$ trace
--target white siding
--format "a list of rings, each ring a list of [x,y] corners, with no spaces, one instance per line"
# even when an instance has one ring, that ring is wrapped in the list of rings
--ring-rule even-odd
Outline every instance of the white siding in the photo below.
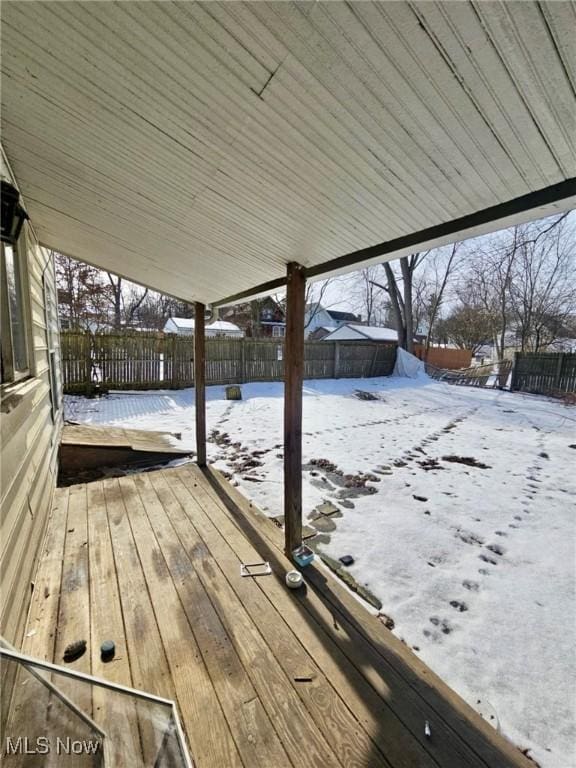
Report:
[[[29,314],[31,349],[31,376],[22,382],[2,386],[2,406],[0,416],[1,473],[0,556],[0,589],[2,596],[0,612],[0,633],[11,642],[19,646],[29,602],[37,557],[45,530],[57,474],[57,455],[61,423],[61,387],[57,321],[54,314],[55,293],[53,264],[50,252],[38,246],[31,227],[25,224],[25,237],[27,257]],[[3,160],[2,175],[11,178],[8,169]],[[50,352],[54,369],[51,373]],[[45,295],[49,298],[47,311]]]

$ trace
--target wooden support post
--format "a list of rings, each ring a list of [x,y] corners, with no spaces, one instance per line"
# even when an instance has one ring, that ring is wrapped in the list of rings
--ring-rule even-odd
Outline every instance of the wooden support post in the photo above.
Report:
[[[194,376],[195,398],[196,426],[197,464],[201,467],[206,467],[206,420],[205,397],[205,304],[195,301],[194,342]]]
[[[284,407],[284,507],[285,529],[285,552],[290,557],[293,550],[302,543],[302,396],[304,360],[305,275],[303,267],[296,263],[289,263],[287,270],[287,289],[286,328],[284,362],[285,380]]]

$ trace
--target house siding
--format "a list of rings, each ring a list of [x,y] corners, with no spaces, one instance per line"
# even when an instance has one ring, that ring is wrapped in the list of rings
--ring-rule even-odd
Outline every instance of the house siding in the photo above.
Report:
[[[24,301],[29,321],[29,342],[30,376],[21,382],[3,385],[0,419],[0,596],[0,634],[9,642],[20,648],[24,625],[29,606],[35,570],[56,484],[58,447],[62,420],[62,408],[58,330],[56,312],[46,310],[46,297],[51,296],[49,304],[56,300],[54,267],[51,253],[38,245],[32,227],[26,224],[18,247],[25,249],[28,291]],[[16,183],[2,156],[2,177]],[[3,708],[8,705],[9,696],[3,695]]]
[[[319,309],[309,321],[308,319],[310,312],[307,312],[307,316],[305,320],[306,324],[305,328],[306,336],[308,337],[318,328],[328,326],[336,326],[339,324],[332,320],[326,309]]]

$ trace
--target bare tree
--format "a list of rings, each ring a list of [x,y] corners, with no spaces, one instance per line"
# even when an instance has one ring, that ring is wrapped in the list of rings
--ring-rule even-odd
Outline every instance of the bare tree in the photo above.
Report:
[[[554,341],[563,325],[576,307],[576,283],[574,279],[575,256],[574,233],[564,216],[539,237],[525,241],[518,250],[510,296],[511,314],[520,343],[521,351],[538,350],[546,347]]]
[[[379,320],[383,310],[381,291],[381,287],[377,282],[380,270],[378,264],[361,269],[357,274],[353,287],[353,296],[356,302],[357,310],[365,320],[367,325],[372,325]]]
[[[110,298],[112,306],[112,324],[115,330],[132,327],[140,307],[148,295],[148,288],[143,289],[132,283],[125,284],[123,278],[106,272],[110,286]]]
[[[474,355],[484,345],[488,344],[492,338],[492,323],[483,306],[473,302],[461,301],[459,305],[452,310],[448,317],[439,321],[438,326],[439,336],[447,342],[451,342],[461,349],[469,349]]]
[[[96,329],[105,325],[107,321],[107,308],[109,300],[109,289],[102,279],[101,271],[91,266],[58,253],[54,253],[56,278],[58,293],[59,314],[63,325],[71,329]]]
[[[428,288],[427,321],[428,326],[425,347],[425,356],[427,356],[432,340],[436,322],[438,320],[449,282],[458,266],[458,255],[461,251],[461,247],[462,243],[456,242],[451,247],[448,256],[444,261],[437,258],[438,251],[430,252],[429,257],[434,253],[433,264],[433,280]]]
[[[536,319],[550,317],[551,311],[558,312],[562,306],[568,313],[573,305],[569,300],[572,279],[574,252],[574,238],[570,227],[563,225],[569,214],[564,214],[556,218],[513,227],[485,240],[477,249],[471,263],[470,277],[477,298],[490,321],[497,358],[502,361],[509,331],[519,332],[521,345],[525,349],[536,328]]]
[[[92,330],[99,330],[111,327],[118,329],[140,326],[161,330],[169,316],[192,317],[192,307],[186,303],[139,286],[115,275],[90,266],[82,262],[54,253],[59,300],[59,314],[64,326]]]
[[[398,345],[410,352],[413,352],[413,341],[415,328],[414,321],[414,304],[413,295],[415,271],[428,252],[418,253],[399,258],[400,275],[396,274],[390,262],[384,262],[383,266],[386,279],[386,285],[372,279],[371,284],[387,293],[390,301],[390,307],[398,335]]]

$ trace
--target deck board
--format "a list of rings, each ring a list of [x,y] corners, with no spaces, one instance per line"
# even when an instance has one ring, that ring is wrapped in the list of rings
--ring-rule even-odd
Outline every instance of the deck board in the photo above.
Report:
[[[504,740],[320,567],[306,569],[306,587],[296,592],[285,589],[284,576],[291,566],[282,552],[281,532],[212,470],[202,472],[193,464],[75,486],[57,494],[36,583],[48,596],[35,592],[27,628],[36,632],[26,640],[25,652],[62,664],[62,649],[81,634],[89,641],[89,652],[76,665],[88,672],[176,700],[190,750],[198,768],[237,766],[352,766],[356,767],[529,768],[530,762],[512,745]],[[269,559],[274,574],[259,578],[240,578],[240,562]],[[107,665],[99,660],[99,643],[106,638],[117,641],[117,659]],[[158,745],[140,739],[144,755],[154,755]],[[139,742],[138,721],[133,718],[133,743]],[[424,735],[424,721],[431,722],[433,738]],[[95,711],[103,703],[93,700]]]
[[[72,446],[130,448],[135,451],[146,451],[186,454],[190,452],[179,446],[179,439],[175,434],[160,431],[129,429],[108,426],[102,427],[87,424],[79,425],[72,425],[66,424],[62,432],[61,444]]]

